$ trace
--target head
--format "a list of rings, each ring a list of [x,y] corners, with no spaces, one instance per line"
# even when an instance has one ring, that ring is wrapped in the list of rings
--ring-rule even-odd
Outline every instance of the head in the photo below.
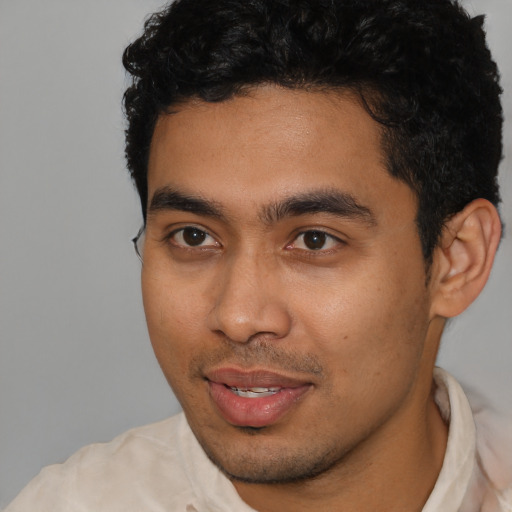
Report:
[[[454,2],[446,0],[304,1],[264,0],[179,0],[147,21],[144,35],[126,50],[123,61],[135,80],[124,96],[128,122],[126,153],[130,170],[139,191],[148,235],[143,268],[143,294],[150,335],[158,359],[185,412],[192,429],[211,459],[236,481],[265,484],[309,479],[353,458],[352,472],[374,465],[376,446],[391,459],[397,445],[412,453],[416,435],[432,423],[430,392],[433,366],[445,317],[457,314],[480,290],[493,263],[471,244],[483,233],[495,250],[499,222],[492,204],[498,203],[496,174],[501,155],[501,112],[497,71],[486,47],[481,18],[472,19]]]

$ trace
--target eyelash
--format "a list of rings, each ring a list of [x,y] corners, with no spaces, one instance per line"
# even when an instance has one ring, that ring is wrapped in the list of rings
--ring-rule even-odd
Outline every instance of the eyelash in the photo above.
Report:
[[[297,250],[303,251],[312,255],[314,254],[323,255],[330,254],[336,250],[338,245],[343,245],[344,243],[341,239],[323,230],[319,229],[309,229],[301,232],[295,237],[291,243],[286,246],[288,248],[293,248],[290,246],[296,245],[298,240],[302,237],[302,241],[303,245],[307,245],[303,238],[307,235],[320,235],[321,241],[325,245],[330,243],[333,247],[324,248],[323,246],[316,249],[311,247],[305,248],[297,248]]]
[[[165,236],[163,241],[170,243],[176,246],[181,249],[190,250],[207,250],[213,247],[218,247],[221,245],[214,239],[216,238],[206,230],[196,226],[191,225],[189,226],[185,226],[174,230]],[[174,238],[181,233],[182,238],[185,230],[192,230],[198,232],[202,234],[206,237],[212,238],[215,242],[215,244],[203,245],[188,245],[184,240],[184,243],[178,243]]]
[[[321,229],[310,229],[299,232],[290,243],[284,247],[288,250],[296,250],[311,257],[330,254],[336,251],[340,245],[345,245],[345,242],[339,238]],[[163,242],[171,244],[180,249],[191,251],[197,251],[199,250],[206,251],[222,247],[220,243],[215,240],[217,239],[206,230],[197,226],[192,225],[179,228],[172,231],[164,237]],[[183,235],[186,230],[191,230],[203,235],[206,240],[209,236],[215,242],[214,244],[202,245],[204,240],[200,241],[201,245],[190,245],[183,239]],[[309,235],[320,235],[321,243],[323,240],[323,245],[331,243],[333,246],[326,249],[323,246],[316,249],[310,247],[302,248],[293,246],[302,238],[302,244],[307,245],[304,241],[304,236]],[[182,240],[181,242],[176,241],[176,236],[181,234]]]

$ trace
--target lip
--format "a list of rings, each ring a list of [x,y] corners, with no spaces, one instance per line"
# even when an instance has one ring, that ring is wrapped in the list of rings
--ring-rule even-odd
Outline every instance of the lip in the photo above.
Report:
[[[217,409],[225,420],[232,425],[259,428],[272,425],[277,422],[290,411],[301,398],[309,391],[313,384],[307,381],[265,370],[258,370],[246,371],[233,368],[223,368],[207,372],[206,379],[208,383],[210,396]],[[239,396],[231,388],[279,388],[274,395],[251,398]]]

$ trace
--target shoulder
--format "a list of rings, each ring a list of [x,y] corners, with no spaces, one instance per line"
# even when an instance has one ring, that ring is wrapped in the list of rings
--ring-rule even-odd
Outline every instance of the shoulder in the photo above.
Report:
[[[93,444],[80,449],[64,463],[46,467],[21,493],[4,512],[46,511],[57,512],[81,512],[87,510],[115,512],[127,512],[145,510],[164,510],[188,499],[189,487],[180,457],[180,445],[189,442],[188,438],[191,434],[182,413],[166,420],[127,431],[110,442]],[[144,502],[150,495],[151,503]]]
[[[498,412],[484,398],[474,391],[466,391],[473,414],[476,430],[476,462],[478,478],[485,483],[485,487],[492,490],[503,510],[512,511],[512,416]]]
[[[461,506],[456,509],[462,512],[512,512],[512,418],[495,410],[490,401],[486,399],[466,385],[461,386],[450,374],[437,367],[434,372],[434,379],[436,387],[435,399],[443,418],[449,425],[448,443],[442,470],[436,488],[442,482],[448,491],[444,493],[452,497],[458,493],[456,487],[460,489]]]

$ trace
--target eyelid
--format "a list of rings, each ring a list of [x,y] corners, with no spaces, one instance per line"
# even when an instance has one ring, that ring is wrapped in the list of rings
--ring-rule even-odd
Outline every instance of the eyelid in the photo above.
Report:
[[[179,227],[173,229],[166,234],[165,235],[162,240],[163,243],[170,243],[179,248],[184,249],[190,250],[199,249],[210,249],[215,247],[222,247],[216,236],[203,226],[194,224],[186,224]],[[186,229],[195,229],[204,233],[208,237],[212,238],[216,244],[202,244],[196,246],[178,243],[174,238],[177,234],[184,231]]]
[[[205,250],[223,247],[216,235],[202,225],[189,223],[190,224],[183,224],[170,230],[162,237],[161,242],[165,244],[171,244],[180,249],[194,250],[199,249]],[[332,233],[326,228],[320,228],[313,227],[305,229],[303,228],[296,232],[290,242],[286,244],[285,249],[302,251],[306,253],[318,254],[318,255],[331,253],[337,250],[339,246],[346,245],[345,240],[341,237]],[[208,237],[212,239],[214,243],[202,243],[196,246],[178,242],[173,238],[179,233],[187,229],[195,229],[204,233]],[[308,233],[319,233],[324,234],[327,240],[327,244],[331,245],[334,243],[332,247],[316,249],[295,247],[297,240]]]
[[[337,250],[337,246],[341,246],[346,245],[346,242],[339,236],[333,234],[324,228],[310,228],[308,229],[303,229],[294,236],[291,242],[287,244],[286,248],[299,250],[307,253],[318,254],[318,255],[331,253]],[[329,239],[335,242],[336,247],[323,248],[319,249],[299,248],[292,247],[300,237],[309,233],[320,233],[325,235],[327,239]]]

